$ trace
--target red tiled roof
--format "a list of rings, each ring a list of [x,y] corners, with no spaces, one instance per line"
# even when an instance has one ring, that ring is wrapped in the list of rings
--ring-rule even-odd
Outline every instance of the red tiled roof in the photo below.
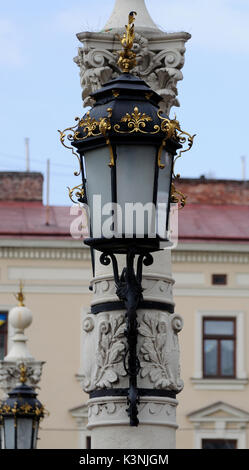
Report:
[[[222,241],[249,242],[249,206],[243,205],[223,205],[193,204],[187,204],[185,208],[179,211],[179,238],[183,241]],[[70,224],[75,219],[76,215],[70,215],[70,207],[54,206],[50,207],[49,225],[46,225],[46,207],[39,203],[17,202],[2,203],[0,205],[0,238],[28,238],[32,239],[37,238],[61,238],[66,239],[71,237],[70,232]]]
[[[184,209],[179,211],[179,238],[182,240],[213,240],[236,241],[249,241],[249,205],[219,205],[197,204],[187,204]]]
[[[51,206],[49,209],[49,225],[46,225],[46,207],[38,203],[20,202],[12,202],[0,203],[0,234],[1,238],[7,237],[34,238],[38,238],[42,237],[49,238],[70,238],[70,224],[75,216],[70,216],[70,207],[56,206]]]

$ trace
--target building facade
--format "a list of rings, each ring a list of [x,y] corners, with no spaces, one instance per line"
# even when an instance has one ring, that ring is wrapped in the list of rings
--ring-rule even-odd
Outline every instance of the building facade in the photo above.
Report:
[[[177,448],[183,449],[224,447],[249,448],[249,416],[248,393],[249,358],[249,326],[248,322],[249,274],[249,208],[248,199],[249,183],[200,179],[196,180],[182,180],[178,188],[188,195],[188,204],[179,214],[179,243],[172,253],[172,268],[175,281],[174,291],[175,311],[180,313],[184,320],[184,327],[179,336],[181,356],[181,375],[185,384],[183,391],[178,395],[179,404],[177,414]],[[87,395],[82,391],[81,384],[82,337],[83,331],[82,317],[90,302],[89,283],[92,275],[90,253],[81,240],[73,239],[70,234],[70,226],[78,216],[70,215],[70,207],[50,207],[50,220],[47,226],[46,208],[42,203],[42,175],[29,173],[13,174],[3,173],[0,181],[5,188],[0,201],[0,352],[2,360],[10,348],[13,332],[8,322],[8,313],[16,302],[14,295],[18,291],[19,280],[23,280],[27,306],[33,311],[33,323],[26,331],[29,350],[39,360],[46,361],[40,385],[39,398],[51,414],[41,424],[39,448],[86,448],[91,446],[91,433],[87,428]],[[29,187],[29,191],[13,192],[15,177],[24,182],[15,187]],[[162,281],[156,288],[162,293],[165,287]],[[34,180],[33,187],[29,180]]]

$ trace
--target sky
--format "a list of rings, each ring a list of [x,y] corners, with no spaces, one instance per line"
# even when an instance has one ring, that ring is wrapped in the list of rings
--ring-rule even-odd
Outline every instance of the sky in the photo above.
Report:
[[[77,166],[76,158],[60,144],[57,130],[72,125],[75,117],[83,115],[79,70],[73,60],[80,45],[75,33],[83,31],[101,31],[112,11],[115,0],[70,0],[44,0],[38,3],[31,0],[13,0],[7,3],[2,0],[0,6],[0,99],[1,106],[0,121],[1,136],[0,151],[0,171],[25,171],[25,137],[30,138],[30,171],[40,171],[45,175],[47,158],[51,163],[50,203],[54,205],[70,205],[67,188],[81,183],[73,174]],[[172,108],[171,119],[176,114],[184,130],[197,135],[193,148],[178,163],[176,170],[183,177],[197,177],[204,175],[217,178],[242,179],[242,156],[247,157],[247,179],[249,179],[249,154],[247,150],[249,95],[249,0],[146,0],[147,7],[155,23],[165,32],[186,31],[192,35],[192,39],[186,43],[186,60],[183,70],[184,80],[177,83],[181,108]]]

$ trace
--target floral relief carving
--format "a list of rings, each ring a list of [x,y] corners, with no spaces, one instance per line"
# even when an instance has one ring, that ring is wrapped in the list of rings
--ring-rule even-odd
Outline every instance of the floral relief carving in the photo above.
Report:
[[[140,374],[142,378],[148,377],[156,389],[165,389],[179,391],[182,389],[183,385],[182,381],[177,377],[175,377],[172,368],[172,355],[175,354],[175,350],[169,350],[169,345],[170,325],[165,321],[159,320],[158,318],[147,313],[145,313],[143,317],[138,330],[140,335],[144,337],[144,340],[140,349],[140,354],[142,358],[140,361],[141,369]]]
[[[105,320],[100,323],[99,328],[98,350],[97,355],[97,368],[94,380],[94,384],[96,389],[110,388],[115,383],[119,381],[120,376],[125,377],[127,374],[124,369],[123,362],[124,352],[126,347],[124,334],[125,326],[125,319],[124,315],[120,315],[114,316],[112,315],[109,320]]]

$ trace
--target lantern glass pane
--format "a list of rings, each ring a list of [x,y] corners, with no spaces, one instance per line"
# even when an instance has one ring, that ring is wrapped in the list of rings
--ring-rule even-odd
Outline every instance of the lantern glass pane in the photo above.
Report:
[[[111,168],[109,167],[110,159],[110,152],[108,146],[104,146],[93,150],[86,151],[84,155],[85,157],[85,162],[87,185],[87,197],[90,213],[91,235],[94,238],[100,238],[102,235],[102,227],[107,216],[103,214],[103,209],[105,205],[112,202],[111,177]]]
[[[36,449],[37,445],[38,433],[39,425],[39,421],[35,420],[33,422],[34,429],[33,427],[33,449]]]
[[[17,448],[20,449],[31,449],[32,437],[32,433],[33,419],[32,417],[26,418],[17,418]]]
[[[155,218],[155,209],[153,202],[154,181],[156,156],[157,150],[155,146],[149,145],[117,145],[117,201],[122,211],[122,231],[128,239],[134,236],[140,238],[147,237],[152,237],[156,235]]]
[[[4,447],[4,429],[2,425],[0,423],[0,449],[3,449]]]
[[[171,189],[171,180],[172,170],[173,156],[165,150],[162,154],[161,161],[165,166],[161,169],[159,169],[158,178],[157,204],[157,219],[158,223],[157,227],[158,233],[162,239],[167,238],[168,222],[169,205],[169,201]]]
[[[15,423],[14,418],[10,417],[5,417],[4,420],[4,448],[7,449],[15,449]]]

